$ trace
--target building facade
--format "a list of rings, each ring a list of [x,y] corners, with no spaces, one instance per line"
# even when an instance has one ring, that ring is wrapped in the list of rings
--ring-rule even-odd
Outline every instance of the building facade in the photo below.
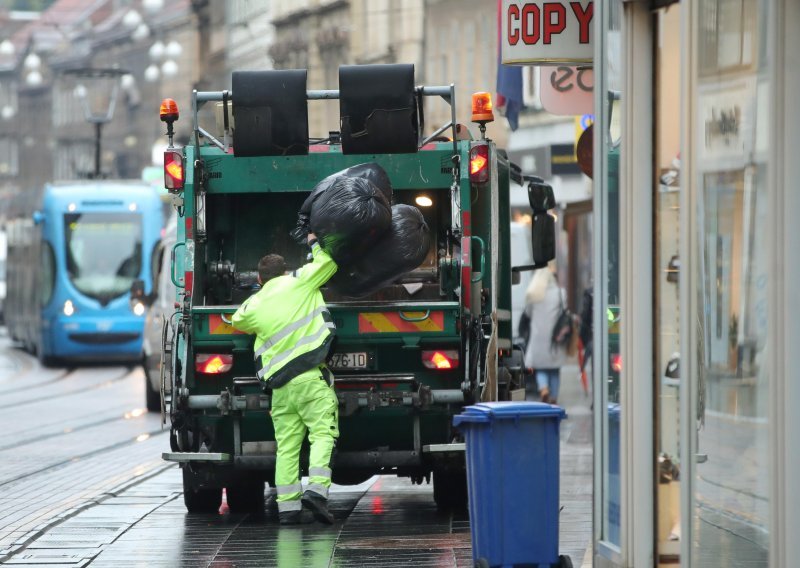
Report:
[[[800,19],[800,6],[792,0],[695,0],[676,2],[609,1],[595,4],[595,102],[597,118],[594,149],[595,305],[595,566],[794,566],[800,556],[800,484],[796,474],[800,459],[800,385],[793,354],[800,339],[800,302],[794,292],[800,284],[800,265],[798,261],[800,197],[796,189],[800,166],[793,155],[798,145],[800,117],[792,102],[800,84],[800,71],[794,63],[800,42],[793,28]]]

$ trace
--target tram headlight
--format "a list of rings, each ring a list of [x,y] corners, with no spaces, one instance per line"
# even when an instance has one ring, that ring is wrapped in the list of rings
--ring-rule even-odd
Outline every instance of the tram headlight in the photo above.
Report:
[[[74,305],[72,301],[68,299],[69,300],[66,300],[63,307],[63,311],[64,315],[68,317],[72,316],[75,312],[76,310]]]
[[[135,316],[143,316],[145,313],[146,309],[143,303],[139,302],[135,302],[132,307],[132,310]]]

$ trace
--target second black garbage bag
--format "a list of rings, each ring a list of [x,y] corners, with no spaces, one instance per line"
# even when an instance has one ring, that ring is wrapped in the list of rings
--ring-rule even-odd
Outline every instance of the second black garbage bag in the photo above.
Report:
[[[359,177],[342,177],[338,178],[323,191],[318,194],[311,204],[309,216],[309,228],[317,237],[321,245],[339,265],[351,263],[388,230],[392,221],[391,207],[384,194],[368,179]]]
[[[329,286],[337,292],[346,296],[359,297],[368,295],[390,284],[408,272],[420,266],[427,256],[430,246],[430,232],[422,214],[416,207],[400,204],[392,207],[391,226],[381,239],[371,244],[370,248],[352,263],[340,265],[338,271],[329,282]]]

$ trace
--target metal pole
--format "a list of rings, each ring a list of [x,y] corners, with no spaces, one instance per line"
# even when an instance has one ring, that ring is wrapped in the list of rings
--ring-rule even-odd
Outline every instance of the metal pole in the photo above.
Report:
[[[102,122],[95,122],[95,170],[94,175],[95,179],[99,179],[101,176],[101,144]]]

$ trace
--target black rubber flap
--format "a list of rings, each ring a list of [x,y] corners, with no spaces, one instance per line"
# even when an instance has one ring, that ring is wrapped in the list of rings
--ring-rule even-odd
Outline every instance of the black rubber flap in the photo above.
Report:
[[[340,109],[342,154],[412,153],[418,150],[418,124],[414,80],[414,64],[394,64],[390,65],[368,65],[340,66],[339,73]]]
[[[267,156],[307,155],[309,146],[307,92],[306,94],[307,70],[270,70],[266,71],[234,71],[232,75],[233,103],[233,113],[236,125],[233,136],[234,154],[238,157]]]

